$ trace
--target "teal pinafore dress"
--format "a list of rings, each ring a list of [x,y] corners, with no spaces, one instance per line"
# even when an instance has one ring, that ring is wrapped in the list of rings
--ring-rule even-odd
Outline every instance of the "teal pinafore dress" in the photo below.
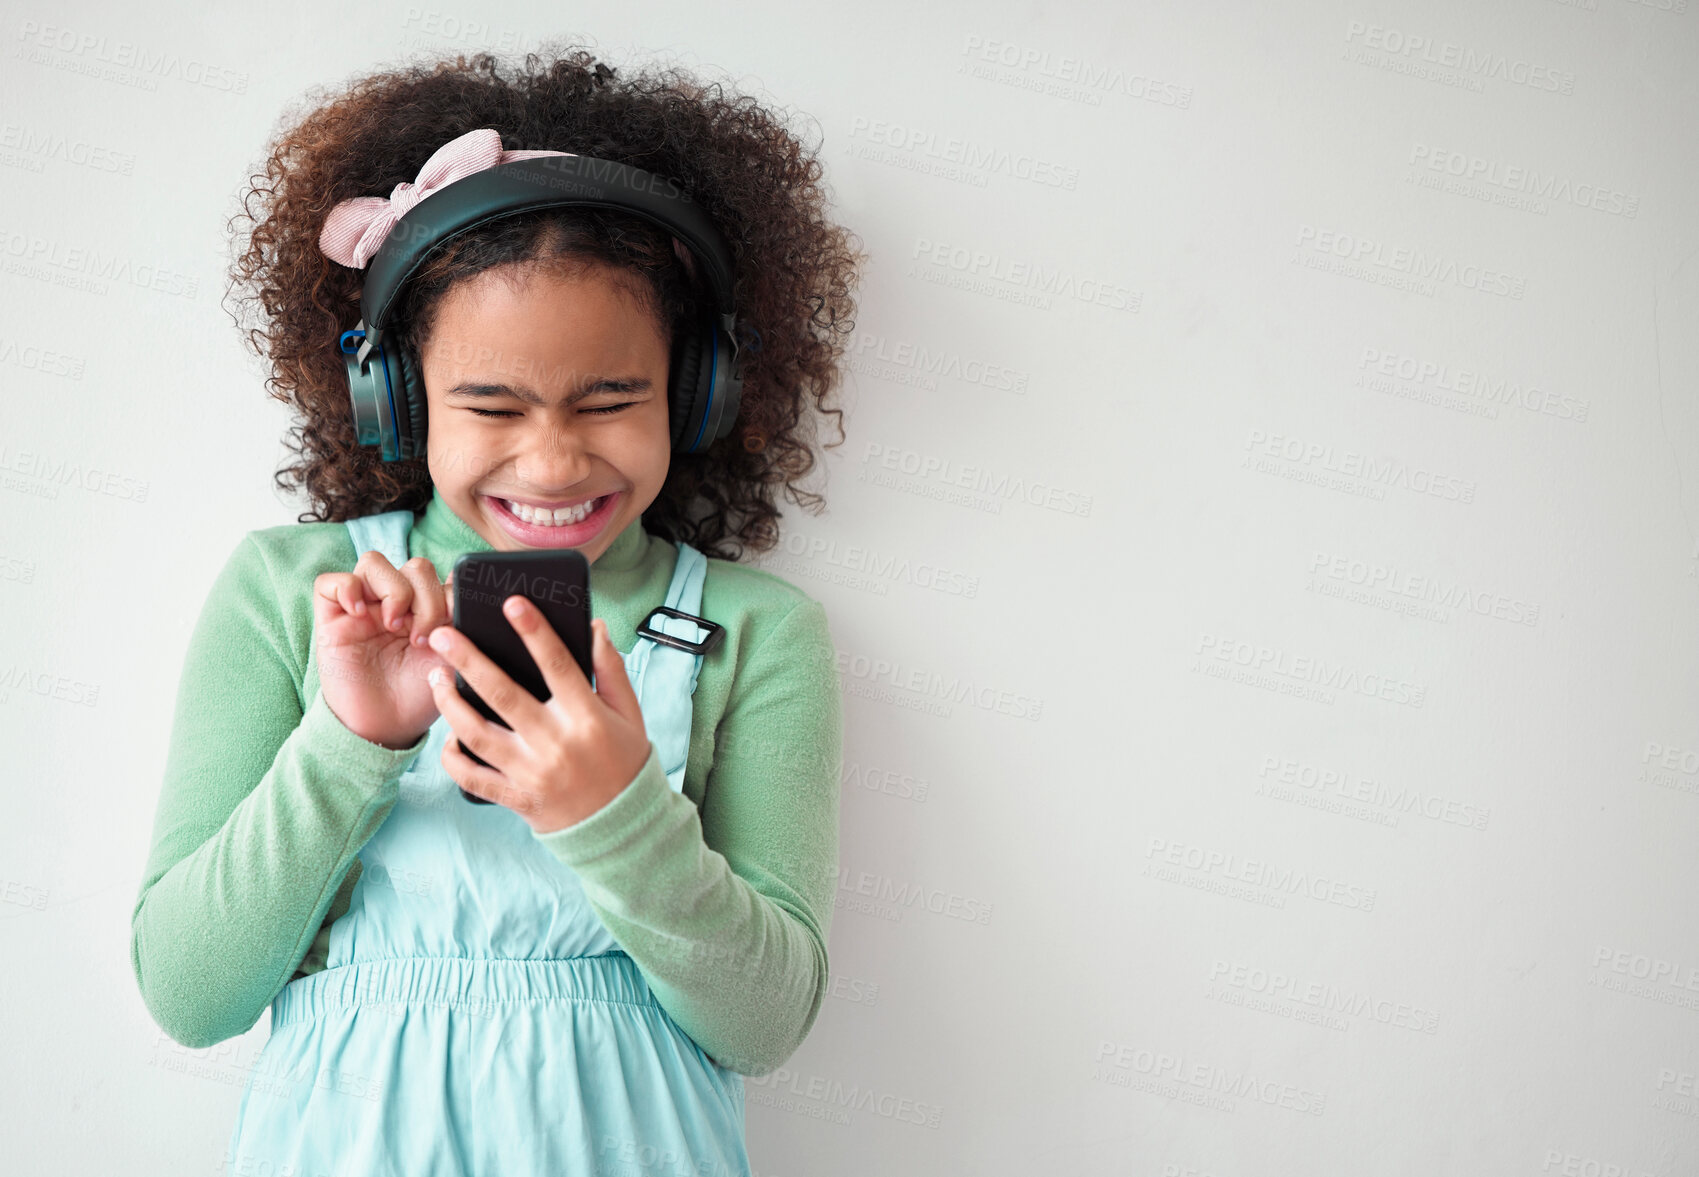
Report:
[[[363,867],[347,911],[331,927],[326,969],[288,983],[271,1004],[271,1034],[246,1084],[229,1147],[229,1172],[294,1177],[581,1177],[622,1174],[748,1177],[742,1076],[713,1061],[658,1003],[639,970],[588,905],[575,872],[552,856],[513,810],[467,802],[439,762],[452,730],[440,716],[399,782],[399,800],[358,856]],[[681,792],[700,655],[641,636],[624,659],[652,742],[672,788]],[[357,552],[378,549],[397,567],[406,560],[412,513],[401,509],[347,522]],[[681,542],[665,605],[698,614],[707,560]],[[700,636],[691,622],[656,614],[649,626],[693,642]]]

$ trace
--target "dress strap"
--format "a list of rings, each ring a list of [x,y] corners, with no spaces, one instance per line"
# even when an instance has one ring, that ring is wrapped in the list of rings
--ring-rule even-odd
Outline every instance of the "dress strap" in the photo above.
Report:
[[[683,541],[675,541],[678,553],[663,609],[653,610],[639,626],[637,640],[625,660],[628,677],[636,687],[646,729],[673,791],[682,793],[684,773],[688,757],[694,692],[704,654],[716,646],[724,633],[718,625],[698,617],[708,562],[701,552]],[[663,636],[654,638],[647,630]],[[661,639],[672,638],[677,644]]]
[[[414,512],[405,508],[348,520],[345,525],[349,531],[354,545],[356,560],[368,550],[378,550],[397,568],[408,560],[408,540],[410,529],[414,521]]]

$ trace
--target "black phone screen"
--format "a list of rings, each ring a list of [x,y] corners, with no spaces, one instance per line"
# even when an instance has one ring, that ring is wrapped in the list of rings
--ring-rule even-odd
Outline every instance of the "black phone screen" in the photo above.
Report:
[[[547,550],[471,552],[460,556],[453,568],[453,625],[511,678],[542,702],[551,696],[545,680],[523,640],[501,609],[511,595],[525,596],[539,609],[590,681],[594,683],[591,653],[591,607],[588,561],[578,549],[564,548]],[[509,727],[457,672],[456,687],[462,697],[488,720]],[[489,766],[461,743],[461,750],[477,764]],[[490,803],[461,789],[462,795],[477,803]]]

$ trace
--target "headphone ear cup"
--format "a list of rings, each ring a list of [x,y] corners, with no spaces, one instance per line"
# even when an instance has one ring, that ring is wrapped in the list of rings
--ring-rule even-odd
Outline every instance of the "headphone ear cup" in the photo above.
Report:
[[[720,438],[730,435],[740,412],[744,354],[733,352],[729,337],[715,324],[710,329],[713,340],[713,348],[708,358],[709,366],[708,379],[714,403],[710,405],[711,419],[706,423],[707,435],[711,438]]]
[[[703,346],[700,326],[694,324],[677,329],[672,351],[669,384],[669,405],[671,416],[671,447],[676,452],[695,452],[686,439],[695,437],[708,379],[703,370]]]
[[[363,447],[377,447],[383,462],[391,462],[403,457],[402,442],[411,421],[404,407],[398,412],[396,400],[405,396],[401,385],[402,371],[381,345],[375,347],[363,361],[358,357],[359,345],[355,342],[364,334],[360,327],[343,334],[338,345],[344,356],[349,389],[355,445]]]
[[[397,369],[393,386],[401,390],[402,402],[397,405],[397,418],[402,434],[398,441],[399,454],[403,459],[424,456],[427,412],[425,385],[416,359],[406,346],[398,346],[395,351],[394,361]]]

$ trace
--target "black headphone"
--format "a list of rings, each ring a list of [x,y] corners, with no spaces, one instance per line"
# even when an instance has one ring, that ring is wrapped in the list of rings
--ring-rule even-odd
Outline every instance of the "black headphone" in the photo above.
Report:
[[[698,260],[716,304],[696,325],[678,331],[671,350],[668,395],[672,450],[694,453],[732,432],[741,398],[743,356],[738,341],[733,294],[735,267],[729,246],[709,216],[674,181],[625,164],[582,155],[541,156],[499,165],[468,175],[430,194],[398,220],[369,264],[362,290],[360,322],[338,338],[345,356],[358,445],[380,445],[384,462],[423,456],[427,402],[420,364],[407,346],[384,347],[387,318],[404,283],[434,250],[459,234],[493,219],[551,207],[601,206],[633,213],[675,234]]]

